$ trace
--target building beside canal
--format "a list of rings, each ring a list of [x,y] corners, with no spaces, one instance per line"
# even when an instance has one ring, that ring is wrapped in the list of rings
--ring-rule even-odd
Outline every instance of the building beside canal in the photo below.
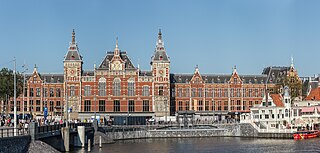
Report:
[[[220,119],[226,116],[231,116],[236,115],[242,112],[249,112],[251,107],[261,103],[267,89],[277,92],[282,92],[277,88],[282,77],[293,75],[296,81],[299,77],[292,63],[290,67],[286,67],[277,72],[276,67],[269,67],[265,69],[262,74],[252,75],[239,75],[236,66],[230,74],[201,74],[198,65],[193,72],[188,74],[171,73],[170,68],[170,59],[165,48],[161,31],[159,31],[155,50],[150,62],[150,70],[142,70],[135,66],[130,59],[128,52],[121,51],[117,41],[114,50],[105,54],[103,60],[92,70],[88,71],[84,71],[82,67],[83,61],[76,40],[74,31],[72,31],[72,39],[63,62],[64,69],[63,73],[57,74],[44,73],[38,72],[36,65],[32,74],[27,75],[25,95],[20,95],[17,100],[18,113],[22,113],[23,108],[26,114],[30,114],[42,117],[45,106],[49,112],[49,116],[59,116],[66,108],[66,101],[70,112],[70,118],[91,118],[95,112],[102,117],[112,118],[120,124],[128,116],[135,119],[135,123],[144,123],[147,118],[155,118],[159,119],[165,116],[174,115],[179,111],[194,111],[196,115],[205,116],[216,116]],[[4,103],[3,112],[11,113],[13,110],[13,102]]]

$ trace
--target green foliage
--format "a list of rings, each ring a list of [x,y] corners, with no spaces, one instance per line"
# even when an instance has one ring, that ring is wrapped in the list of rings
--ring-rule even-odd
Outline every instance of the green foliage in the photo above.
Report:
[[[0,71],[0,100],[4,100],[6,99],[6,95],[9,95],[9,97],[13,97],[14,95],[14,75],[13,70],[11,70],[7,68],[2,68]],[[21,74],[17,73],[16,77],[17,81],[17,97],[22,93],[23,85],[23,77]]]

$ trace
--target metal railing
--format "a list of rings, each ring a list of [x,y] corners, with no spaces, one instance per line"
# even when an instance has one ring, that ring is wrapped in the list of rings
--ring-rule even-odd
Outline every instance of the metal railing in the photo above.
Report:
[[[28,129],[22,128],[15,128],[17,129],[11,128],[0,128],[0,136],[1,138],[8,137],[21,136],[25,135],[29,135]]]
[[[63,127],[67,127],[66,126],[65,122],[64,124],[56,124],[52,125],[38,126],[37,131],[38,129],[37,133],[41,134],[50,132],[61,131],[62,126]],[[69,123],[69,128],[74,131],[76,130],[78,126],[80,126],[91,127],[92,125],[92,123]]]

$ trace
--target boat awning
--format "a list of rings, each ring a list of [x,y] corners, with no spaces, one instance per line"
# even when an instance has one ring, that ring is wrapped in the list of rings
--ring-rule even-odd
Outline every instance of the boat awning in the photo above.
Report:
[[[314,112],[314,109],[316,108],[312,107],[306,107],[302,108],[302,112],[301,110],[302,113],[309,112]]]

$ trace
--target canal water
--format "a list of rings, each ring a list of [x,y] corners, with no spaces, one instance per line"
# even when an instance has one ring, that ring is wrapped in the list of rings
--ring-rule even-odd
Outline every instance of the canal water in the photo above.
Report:
[[[310,139],[306,140],[278,139],[257,139],[251,138],[229,137],[207,137],[205,138],[167,138],[126,140],[117,141],[116,143],[112,144],[103,144],[102,148],[99,148],[97,145],[92,148],[91,152],[94,153],[212,153],[210,152],[219,153],[228,152],[253,153],[266,152],[277,153],[281,152],[285,153],[298,152],[296,153],[307,152],[307,153],[314,152],[320,152],[320,138]],[[74,152],[80,153],[87,152],[87,149],[80,149]]]

